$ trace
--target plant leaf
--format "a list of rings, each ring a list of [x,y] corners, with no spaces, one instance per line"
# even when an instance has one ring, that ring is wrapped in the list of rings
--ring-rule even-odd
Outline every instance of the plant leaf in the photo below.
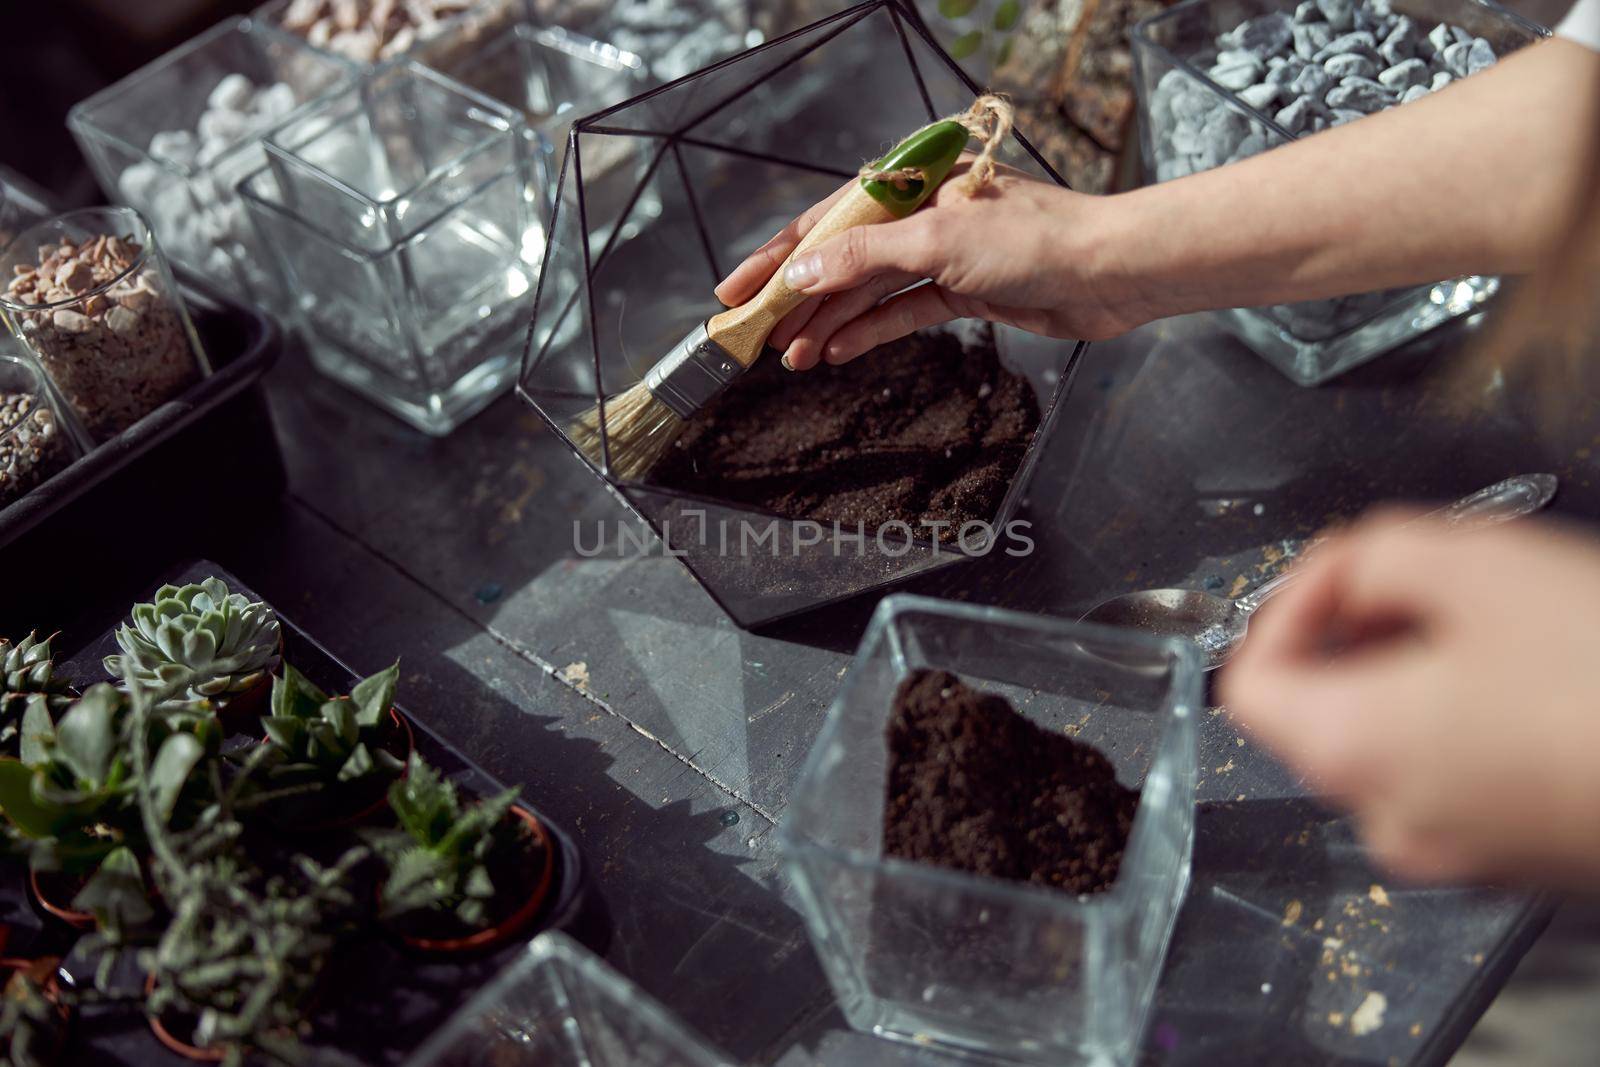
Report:
[[[338,781],[350,781],[359,779],[371,773],[374,768],[374,761],[365,743],[357,743],[346,760],[337,773]]]
[[[170,735],[163,743],[149,769],[150,784],[157,810],[163,821],[169,820],[185,783],[204,755],[204,746],[194,736],[184,733]]]
[[[149,901],[138,862],[133,852],[125,846],[119,846],[108,854],[93,875],[71,902],[75,909],[92,912],[99,926],[108,933],[119,935],[154,918],[155,912]]]
[[[19,741],[19,754],[23,763],[29,767],[36,767],[47,762],[49,757],[49,747],[55,736],[55,724],[49,713],[47,701],[43,696],[35,695],[28,700],[21,721],[21,735]]]
[[[82,781],[96,784],[103,783],[108,776],[116,740],[113,720],[121,697],[107,682],[94,686],[63,715],[55,730],[56,756]]]
[[[292,753],[298,751],[301,740],[305,733],[305,725],[300,719],[282,715],[272,715],[262,720],[265,732],[272,743],[286,752]]]
[[[399,661],[389,668],[359,682],[351,691],[351,702],[355,705],[356,719],[360,726],[371,728],[379,725],[393,703],[399,676]]]
[[[1020,0],[1003,0],[996,9],[993,19],[993,25],[996,30],[1003,33],[1008,32],[1014,28],[1020,18],[1021,10]]]
[[[940,0],[938,7],[939,14],[946,19],[957,19],[965,17],[972,12],[977,5],[977,0]]]
[[[948,50],[951,57],[957,60],[963,59],[975,53],[982,43],[983,36],[982,31],[973,30],[960,36],[951,42]]]
[[[8,820],[23,834],[32,839],[46,838],[55,834],[59,814],[34,799],[32,787],[35,772],[16,759],[0,759],[0,809]]]

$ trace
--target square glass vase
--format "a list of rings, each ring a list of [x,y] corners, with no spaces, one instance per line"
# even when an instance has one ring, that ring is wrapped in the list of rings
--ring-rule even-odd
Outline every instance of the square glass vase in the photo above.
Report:
[[[1027,381],[1040,421],[985,535],[941,543],[900,529],[865,530],[776,515],[744,505],[623,477],[613,468],[603,404],[632,388],[687,334],[721,308],[712,288],[736,264],[800,213],[855,176],[857,168],[930,121],[965,110],[979,92],[898,2],[877,0],[850,8],[572,124],[567,140],[518,390],[606,487],[641,517],[737,624],[753,628],[999,550],[1058,414],[1085,345],[994,328],[1001,364]],[[1002,161],[1044,180],[1061,181],[1025,140],[1014,134],[998,152]],[[574,436],[575,422],[601,407],[599,450],[586,451]]]
[[[812,942],[850,1025],[887,1038],[1014,1062],[1060,1065],[1131,1064],[1190,873],[1195,817],[1197,718],[1203,708],[1203,671],[1194,646],[1126,631],[914,596],[894,595],[880,603],[808,758],[780,829],[781,848]],[[1094,746],[1112,762],[1122,785],[1141,790],[1132,831],[1114,884],[1103,892],[1081,895],[884,856],[883,827],[889,768],[887,732],[895,690],[909,674],[923,668],[951,671],[980,691],[1001,695],[1033,723]]]
[[[172,260],[242,300],[283,315],[288,309],[287,296],[236,195],[237,183],[266,163],[261,143],[266,130],[290,118],[309,103],[349,82],[355,74],[352,65],[316,52],[300,40],[252,20],[233,17],[73,107],[67,123],[109,200],[137,208],[149,221]]]
[[[326,98],[267,139],[268,164],[239,187],[255,225],[286,280],[297,321],[316,367],[427,434],[447,434],[505,390],[515,377],[543,244],[541,210],[546,194],[539,155],[519,113],[417,63],[402,63],[385,68]]]
[[[1298,0],[1187,0],[1138,24],[1132,32],[1142,151],[1148,182],[1166,181],[1241,159],[1314,133],[1309,128],[1295,133],[1276,122],[1274,105],[1257,108],[1207,74],[1218,54],[1217,37],[1254,18],[1278,12],[1293,17]],[[1474,312],[1500,289],[1497,277],[1468,276],[1425,285],[1274,306],[1214,311],[1214,319],[1298,385],[1315,386],[1393,349],[1450,320]],[[1489,41],[1499,58],[1549,34],[1542,27],[1487,0],[1391,0],[1392,13],[1410,17],[1424,34],[1443,22]],[[1216,136],[1195,137],[1204,125],[1216,126]]]
[[[566,935],[551,932],[539,936],[407,1061],[406,1067],[499,1067],[506,1064],[536,1064],[540,1067],[733,1067],[730,1061],[713,1051],[662,1007]]]

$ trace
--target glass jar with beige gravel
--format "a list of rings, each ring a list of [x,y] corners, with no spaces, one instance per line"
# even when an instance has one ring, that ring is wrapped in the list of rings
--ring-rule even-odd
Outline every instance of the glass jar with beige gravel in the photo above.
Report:
[[[72,212],[41,222],[17,236],[0,256],[0,312],[12,334],[31,351],[94,444],[121,433],[158,406],[175,398],[209,372],[208,363],[167,263],[142,216],[129,208],[97,208]]]

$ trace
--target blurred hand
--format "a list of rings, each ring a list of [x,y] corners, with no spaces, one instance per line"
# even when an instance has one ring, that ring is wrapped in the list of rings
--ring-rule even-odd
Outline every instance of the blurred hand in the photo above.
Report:
[[[964,317],[981,318],[1049,336],[1095,340],[1114,336],[1157,315],[1144,312],[1131,288],[1111,282],[1106,247],[1097,248],[1089,233],[1106,200],[1072,192],[999,166],[993,182],[973,197],[959,187],[967,165],[961,164],[918,212],[902,220],[853,229],[820,245],[790,266],[787,281],[811,297],[781,322],[769,340],[792,370],[845,363],[877,346],[928,326]],[[844,189],[833,196],[811,208],[750,256],[716,288],[717,297],[732,307],[751,299]],[[932,283],[900,292],[926,278]]]
[[[1587,538],[1526,522],[1461,534],[1433,521],[1402,527],[1402,516],[1389,511],[1334,535],[1305,561],[1303,577],[1263,608],[1239,654],[1220,679],[1220,698],[1245,728],[1357,816],[1365,839],[1378,859],[1403,876],[1428,880],[1488,879],[1600,886],[1600,548]]]

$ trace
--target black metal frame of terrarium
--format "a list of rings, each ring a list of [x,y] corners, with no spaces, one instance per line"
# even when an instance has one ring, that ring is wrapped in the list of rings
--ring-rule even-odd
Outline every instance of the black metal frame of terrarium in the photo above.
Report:
[[[575,122],[568,138],[518,391],[585,464],[664,540],[735,623],[755,627],[910,579],[998,549],[998,540],[943,545],[923,536],[836,541],[831,530],[815,545],[810,525],[747,506],[619,477],[609,469],[609,433],[601,418],[602,456],[592,458],[574,444],[568,430],[580,415],[633,386],[685,334],[719,308],[711,290],[723,274],[800,212],[855,175],[855,167],[929,121],[965,110],[980,90],[938,46],[900,0],[871,0]],[[1041,418],[989,527],[1000,532],[1011,521],[1061,409],[1085,343],[1045,339],[997,325],[994,338],[1002,365],[1027,380]],[[1002,161],[1036,177],[1066,185],[1032,147],[1014,132],[998,153]],[[754,553],[734,552],[723,532],[760,523]]]

